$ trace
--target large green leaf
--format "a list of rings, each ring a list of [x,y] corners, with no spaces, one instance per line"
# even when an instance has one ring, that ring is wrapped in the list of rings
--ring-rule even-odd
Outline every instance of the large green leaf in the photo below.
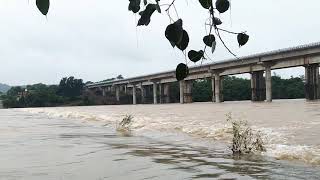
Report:
[[[204,54],[203,50],[198,51],[198,52],[194,50],[190,50],[188,53],[188,56],[191,61],[195,63],[199,61],[203,56]]]
[[[224,13],[225,12],[229,9],[230,5],[230,4],[229,0],[217,0],[216,3],[216,8],[220,13]]]
[[[213,22],[214,25],[221,25],[222,23],[222,21],[218,18],[214,17]]]
[[[132,13],[136,13],[139,12],[140,8],[140,6],[141,0],[128,0],[130,1],[129,5],[128,10],[134,12]]]
[[[175,45],[182,51],[184,51],[188,46],[189,42],[189,38],[188,34],[184,29],[183,31],[183,36],[181,41],[177,44]]]
[[[149,4],[145,7],[147,8],[143,11],[142,11],[139,13],[141,16],[138,22],[138,26],[144,25],[146,26],[150,23],[151,17],[154,12],[157,8],[157,4]]]
[[[211,9],[210,8],[212,4],[212,0],[199,0],[199,1],[203,8],[207,9]]]
[[[182,41],[183,37],[183,30],[182,25],[183,23],[181,19],[178,20],[172,24],[168,25],[166,29],[165,34],[166,37],[169,41],[173,47],[180,43]]]
[[[239,33],[237,36],[237,41],[238,39],[239,46],[241,46],[245,45],[248,41],[249,40],[249,36],[247,34],[243,33]]]
[[[188,76],[189,72],[188,66],[185,64],[182,63],[178,64],[178,65],[176,69],[176,78],[179,82],[180,81],[184,79]]]
[[[39,10],[43,15],[47,15],[49,10],[50,5],[50,1],[48,0],[36,0],[36,3],[37,7]]]
[[[211,34],[206,36],[203,38],[203,41],[207,46],[212,47],[213,43],[214,41],[215,43],[215,36]]]

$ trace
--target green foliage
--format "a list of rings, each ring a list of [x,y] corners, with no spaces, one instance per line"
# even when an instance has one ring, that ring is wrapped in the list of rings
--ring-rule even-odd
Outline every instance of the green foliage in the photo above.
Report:
[[[303,98],[305,97],[304,92],[304,88],[303,77],[292,77],[289,79],[283,79],[277,75],[272,77],[272,89],[273,99],[290,99]],[[239,78],[232,76],[225,76],[223,82],[223,94],[224,100],[228,101],[247,100],[251,100],[251,84],[250,79]],[[192,93],[193,101],[198,102],[206,102],[212,100],[212,91],[211,80],[198,80],[193,83],[193,89]],[[179,89],[175,90],[178,91]]]
[[[303,77],[292,77],[289,79],[281,79],[281,77],[276,75],[275,75],[273,76],[272,77],[272,97],[275,99],[289,99],[304,98],[305,96],[303,79],[305,78]]]
[[[120,80],[123,79],[124,79],[124,78],[121,74],[117,76],[116,79]]]
[[[165,31],[165,36],[168,40],[172,46],[173,47],[178,46],[182,46],[181,43],[189,45],[188,44],[187,42],[181,42],[184,40],[185,41],[189,41],[189,37],[187,37],[188,35],[185,30],[185,32],[186,34],[184,39],[183,40],[184,35],[183,23],[182,19],[180,19],[173,23],[168,25]]]
[[[48,0],[36,0],[36,4],[39,10],[43,15],[47,15],[47,14],[49,10],[50,5],[50,1]]]
[[[228,101],[235,100],[250,100],[251,98],[251,83],[249,79],[238,78],[233,76],[225,76],[223,80],[223,92],[224,100]]]
[[[210,9],[210,8],[212,4],[212,0],[199,0],[200,3],[202,7],[206,9]]]
[[[13,87],[7,91],[7,95],[10,96],[16,96],[25,89],[23,89],[23,88],[19,86],[14,86],[16,87]]]
[[[85,98],[85,96],[82,96],[82,92],[84,84],[83,84],[81,79],[75,79],[72,77],[67,78],[63,78],[61,81],[59,86],[55,85],[36,84],[32,85],[28,85],[24,87],[16,86],[18,87],[12,87],[7,93],[7,94],[2,96],[3,102],[4,107],[9,108],[35,107],[47,107],[51,106],[72,105],[91,105],[92,103],[90,100]]]
[[[121,74],[116,77],[110,78],[100,81],[101,82],[108,82],[118,80],[124,79],[124,78]],[[86,85],[88,83],[87,81]]]
[[[229,8],[230,6],[230,2],[227,0],[217,0],[216,3],[216,7],[219,12],[222,13],[226,12]]]
[[[183,33],[182,38],[180,42],[176,44],[177,48],[181,50],[182,51],[184,51],[187,47],[189,43],[189,36],[187,32],[188,31],[183,30]]]
[[[239,33],[237,36],[237,41],[238,39],[239,46],[241,46],[245,45],[248,41],[249,40],[249,36],[247,34],[243,33]]]
[[[129,4],[128,10],[134,12],[132,13],[136,13],[139,12],[140,8],[140,4],[141,0],[129,0],[130,3]]]
[[[202,50],[197,51],[193,50],[190,50],[188,53],[188,58],[193,62],[198,62],[203,57],[204,53],[204,51]]]
[[[173,48],[176,47],[182,51],[184,51],[187,49],[190,40],[187,31],[183,29],[183,21],[179,18],[177,10],[175,6],[175,0],[171,0],[171,3],[159,5],[159,0],[153,0],[157,3],[155,3],[145,0],[143,2],[145,9],[141,11],[141,0],[129,0],[129,7],[128,9],[134,13],[138,13],[139,11],[140,18],[138,22],[138,26],[149,25],[152,15],[156,9],[160,14],[162,12],[160,7],[168,6],[165,10],[170,20],[170,24],[166,28],[165,32],[165,36],[168,40]],[[217,13],[224,13],[230,9],[230,0],[216,0],[215,7],[212,0],[199,0],[199,4],[208,11],[209,15],[205,23],[206,29],[210,29],[209,33],[203,39],[205,45],[203,50],[196,51],[191,49],[188,53],[189,60],[195,63],[202,59],[206,59],[206,48],[207,46],[211,47],[211,52],[213,53],[216,47],[216,43],[215,36],[211,34],[214,30],[224,46],[232,55],[236,56],[226,45],[220,35],[220,31],[222,31],[231,34],[236,34],[239,46],[245,45],[249,40],[249,36],[243,32],[239,33],[226,30],[219,27],[219,29],[217,26],[222,24],[222,21],[218,18],[216,16]],[[170,14],[170,8],[173,7],[175,12],[178,19],[176,20],[173,19]],[[185,79],[188,76],[176,76],[178,81]],[[178,68],[180,63],[176,70],[180,71],[175,73],[181,75],[181,69],[182,68]],[[183,52],[184,56],[187,52]],[[188,68],[183,68],[184,70]]]
[[[192,96],[194,102],[204,102],[211,101],[212,99],[212,91],[211,80],[207,79],[203,80],[199,80],[195,81],[193,85]]]
[[[150,21],[151,21],[151,17],[154,12],[154,11],[158,10],[158,12],[161,12],[160,8],[158,4],[148,4],[145,9],[145,10],[140,12],[139,15],[141,16],[139,20],[138,21],[138,26],[140,26],[145,25],[145,26],[149,25]]]
[[[215,36],[211,34],[206,36],[203,38],[203,42],[206,43],[204,44],[210,47],[212,47],[212,46],[215,41]]]
[[[83,83],[82,79],[76,79],[72,76],[68,77],[68,78],[66,77],[64,78],[60,81],[58,90],[58,94],[65,97],[73,98],[81,95],[82,92],[84,87],[84,83]]]
[[[186,64],[181,63],[177,66],[176,71],[176,77],[178,81],[182,80],[188,76],[189,72],[189,70]]]

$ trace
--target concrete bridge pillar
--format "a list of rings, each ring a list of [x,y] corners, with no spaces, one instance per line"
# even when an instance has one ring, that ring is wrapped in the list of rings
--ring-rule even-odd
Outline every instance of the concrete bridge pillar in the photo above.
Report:
[[[266,66],[265,69],[265,76],[266,92],[266,101],[268,102],[272,102],[272,83],[271,70],[271,66]]]
[[[105,97],[106,95],[106,87],[102,87],[102,96]]]
[[[215,98],[215,102],[218,103],[223,102],[223,76],[222,78],[219,74],[215,74],[215,78],[214,76],[215,82],[214,84],[215,88],[214,86]]]
[[[180,83],[180,102],[181,104],[186,103],[192,103],[192,88],[193,82],[191,80],[187,81],[182,80],[182,81],[178,82]]]
[[[307,100],[312,100],[319,99],[320,97],[319,79],[319,65],[317,64],[311,64],[305,67],[305,95]]]
[[[145,88],[142,84],[141,82],[140,86],[141,90],[141,103],[146,103],[146,92]]]
[[[157,104],[157,83],[155,82],[153,82],[153,103],[156,104]]]
[[[170,84],[166,83],[168,84],[163,84],[163,99],[162,97],[163,103],[170,103]]]
[[[136,103],[136,86],[137,85],[133,84],[132,92],[133,102],[134,106]]]
[[[118,86],[115,87],[116,93],[116,99],[119,103],[120,99],[120,87]]]
[[[184,85],[185,81],[184,80],[180,80],[182,81],[179,81],[179,85],[180,95],[180,103],[183,104],[184,102],[184,94],[183,96],[184,92]]]
[[[193,81],[191,80],[187,81],[185,81],[184,88],[184,103],[191,103],[193,102],[192,97],[192,93]]]
[[[159,103],[162,104],[163,102],[163,84],[159,83]]]
[[[251,100],[254,101],[264,101],[265,97],[264,99],[265,88],[265,84],[263,76],[264,71],[256,71],[251,73],[251,90],[252,96]]]
[[[215,93],[215,79],[213,75],[211,78],[212,92],[212,102],[216,102]]]

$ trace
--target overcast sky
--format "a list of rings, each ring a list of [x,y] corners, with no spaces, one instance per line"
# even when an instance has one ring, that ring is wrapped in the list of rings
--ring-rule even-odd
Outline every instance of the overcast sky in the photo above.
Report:
[[[0,83],[6,83],[10,85],[32,84],[40,82],[50,84],[58,83],[61,78],[72,75],[85,81],[97,81],[120,75],[127,77],[175,69],[177,64],[184,61],[182,54],[179,50],[172,48],[164,36],[164,31],[169,22],[169,18],[165,13],[161,14],[157,13],[153,15],[149,26],[136,28],[136,23],[139,18],[127,10],[129,0],[51,0],[51,7],[47,18],[36,9],[35,0],[0,0],[1,35],[0,42]],[[318,19],[320,15],[319,9],[320,3],[316,0],[308,0],[308,3],[300,0],[232,0],[232,10],[220,16],[224,23],[223,27],[237,32],[246,31],[250,36],[249,43],[240,49],[237,44],[236,37],[228,34],[224,37],[228,45],[236,54],[240,56],[320,41],[320,23]],[[189,48],[200,50],[203,46],[202,38],[205,34],[204,23],[209,14],[202,8],[197,0],[182,0],[177,2],[178,16],[184,20],[184,28],[189,32],[190,40]],[[215,61],[233,58],[218,42],[216,52],[210,57]],[[292,68],[278,72],[285,77],[296,76],[304,73],[303,68]],[[173,18],[177,18],[172,11]],[[163,4],[167,0],[161,0]]]

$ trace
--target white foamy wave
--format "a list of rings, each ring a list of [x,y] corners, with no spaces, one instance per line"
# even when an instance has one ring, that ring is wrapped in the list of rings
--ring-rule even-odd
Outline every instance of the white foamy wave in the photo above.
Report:
[[[134,132],[143,132],[147,130],[166,132],[172,132],[176,131],[203,138],[209,138],[229,143],[232,141],[232,128],[231,124],[224,121],[209,122],[196,119],[188,119],[174,116],[170,117],[163,117],[143,115],[134,115],[133,123],[131,127]],[[264,128],[256,126],[251,126],[254,131],[260,131],[266,145],[267,151],[261,154],[283,160],[294,160],[316,165],[320,165],[320,148],[318,147],[297,145],[285,145],[290,143],[287,138],[288,134],[283,133],[281,130],[273,128]],[[118,122],[121,121],[125,114],[113,113],[96,113],[88,111],[81,111],[81,109],[63,108],[35,108],[33,109],[22,109],[24,111],[35,114],[43,114],[50,117],[67,118],[78,119],[89,122],[93,121],[96,123],[106,124],[112,127],[116,127]]]
[[[277,159],[281,160],[300,161],[310,164],[316,165],[320,165],[320,151],[318,147],[307,146],[299,145],[290,145],[274,144],[272,145],[268,145],[267,150],[264,154],[268,156],[274,157]]]

